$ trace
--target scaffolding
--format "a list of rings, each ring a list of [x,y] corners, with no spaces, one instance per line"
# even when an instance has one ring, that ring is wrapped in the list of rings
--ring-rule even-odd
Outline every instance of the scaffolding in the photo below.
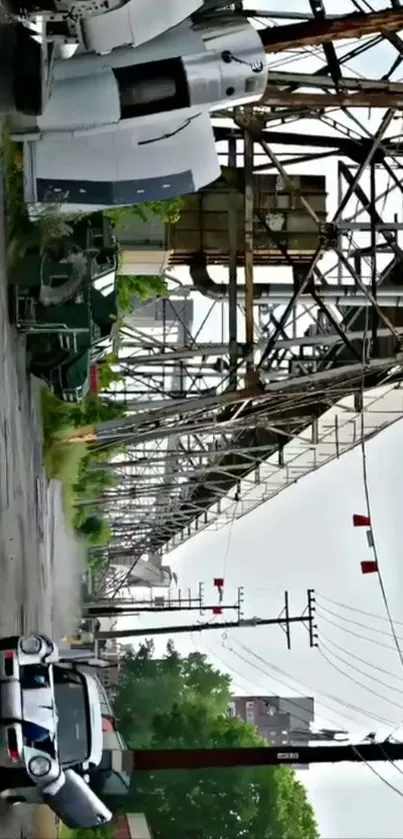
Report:
[[[181,244],[185,227],[165,228],[161,248],[168,257],[169,299],[142,305],[120,332],[119,367],[126,380],[114,395],[125,402],[127,416],[98,428],[95,444],[102,447],[124,441],[125,453],[109,462],[119,480],[104,500],[113,536],[109,551],[110,562],[132,567],[142,556],[166,554],[203,529],[223,527],[362,442],[362,430],[367,440],[403,416],[402,372],[403,298],[401,232],[403,228],[401,115],[403,88],[397,77],[403,57],[403,41],[396,31],[370,31],[359,40],[286,43],[270,59],[269,83],[265,100],[257,106],[214,115],[217,146],[223,168],[223,182],[194,196],[186,211],[198,236],[187,250]],[[290,24],[296,19],[317,24],[336,12],[337,3],[301,0],[298,14],[289,13]],[[257,22],[287,23],[287,12],[270,9],[252,13]],[[367,2],[351,2],[351,12],[368,12]]]

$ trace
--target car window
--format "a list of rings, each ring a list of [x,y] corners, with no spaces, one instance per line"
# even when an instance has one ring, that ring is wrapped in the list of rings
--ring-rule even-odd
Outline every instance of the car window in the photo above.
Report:
[[[54,668],[54,682],[55,700],[58,717],[58,739],[60,760],[63,765],[84,762],[90,754],[90,728],[89,711],[87,705],[87,695],[83,680],[77,673],[60,668]]]

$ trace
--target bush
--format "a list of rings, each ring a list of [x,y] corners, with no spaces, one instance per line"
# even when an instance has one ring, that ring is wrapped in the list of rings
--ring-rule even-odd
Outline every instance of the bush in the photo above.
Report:
[[[62,438],[63,434],[74,429],[122,416],[124,412],[122,407],[102,399],[95,394],[89,394],[78,404],[65,403],[60,400],[46,387],[41,390],[41,399],[43,434],[43,453],[45,470],[48,478],[60,480],[63,488],[63,500],[67,522],[93,547],[105,544],[110,540],[110,527],[100,512],[103,493],[115,485],[115,477],[112,471],[102,467],[102,461],[109,458],[121,448],[114,447],[113,452],[109,449],[89,449],[84,442],[72,443]],[[80,501],[89,503],[77,505]]]

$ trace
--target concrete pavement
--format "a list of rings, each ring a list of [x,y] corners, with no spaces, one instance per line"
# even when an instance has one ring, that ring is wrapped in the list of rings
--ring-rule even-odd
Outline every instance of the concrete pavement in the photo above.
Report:
[[[3,220],[1,210],[3,203],[0,190],[0,634],[4,635],[33,630],[41,630],[59,637],[74,626],[78,601],[80,562],[80,552],[73,538],[64,528],[59,487],[54,485],[48,486],[42,467],[40,414],[38,408],[38,395],[40,383],[26,375],[25,341],[8,322],[7,292]],[[32,811],[25,807],[9,808],[0,803],[0,839],[20,839],[21,835],[32,835]]]

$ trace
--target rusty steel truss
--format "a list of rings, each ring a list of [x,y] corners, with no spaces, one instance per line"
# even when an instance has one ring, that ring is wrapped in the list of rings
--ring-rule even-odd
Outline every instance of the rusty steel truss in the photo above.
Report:
[[[214,123],[218,148],[224,168],[237,176],[232,178],[227,210],[228,257],[219,281],[202,251],[190,256],[187,268],[176,268],[174,254],[167,275],[171,297],[139,311],[120,333],[119,368],[125,375],[124,386],[115,387],[116,398],[126,401],[127,417],[98,428],[94,446],[125,442],[125,453],[106,465],[117,473],[117,485],[105,494],[104,502],[114,536],[108,553],[111,562],[135,563],[141,555],[166,553],[206,527],[220,527],[245,514],[313,470],[339,456],[402,416],[403,271],[401,233],[403,226],[402,164],[403,83],[399,79],[403,58],[403,40],[398,31],[403,15],[399,3],[387,3],[351,2],[352,16],[343,27],[335,17],[337,3],[299,0],[296,13],[275,12],[276,3],[265,2],[266,11],[245,12],[266,26],[270,73],[266,96],[256,107],[216,114]],[[281,211],[276,218],[255,203],[256,178],[262,173],[277,175],[282,193],[308,217],[316,232],[316,245],[309,255],[291,255],[281,229]],[[328,196],[325,221],[297,186],[294,175],[303,172],[325,176]],[[240,249],[231,191],[243,191],[244,233]],[[257,226],[260,237],[265,236],[271,256],[257,270],[253,251]],[[345,32],[352,40],[339,40]]]

